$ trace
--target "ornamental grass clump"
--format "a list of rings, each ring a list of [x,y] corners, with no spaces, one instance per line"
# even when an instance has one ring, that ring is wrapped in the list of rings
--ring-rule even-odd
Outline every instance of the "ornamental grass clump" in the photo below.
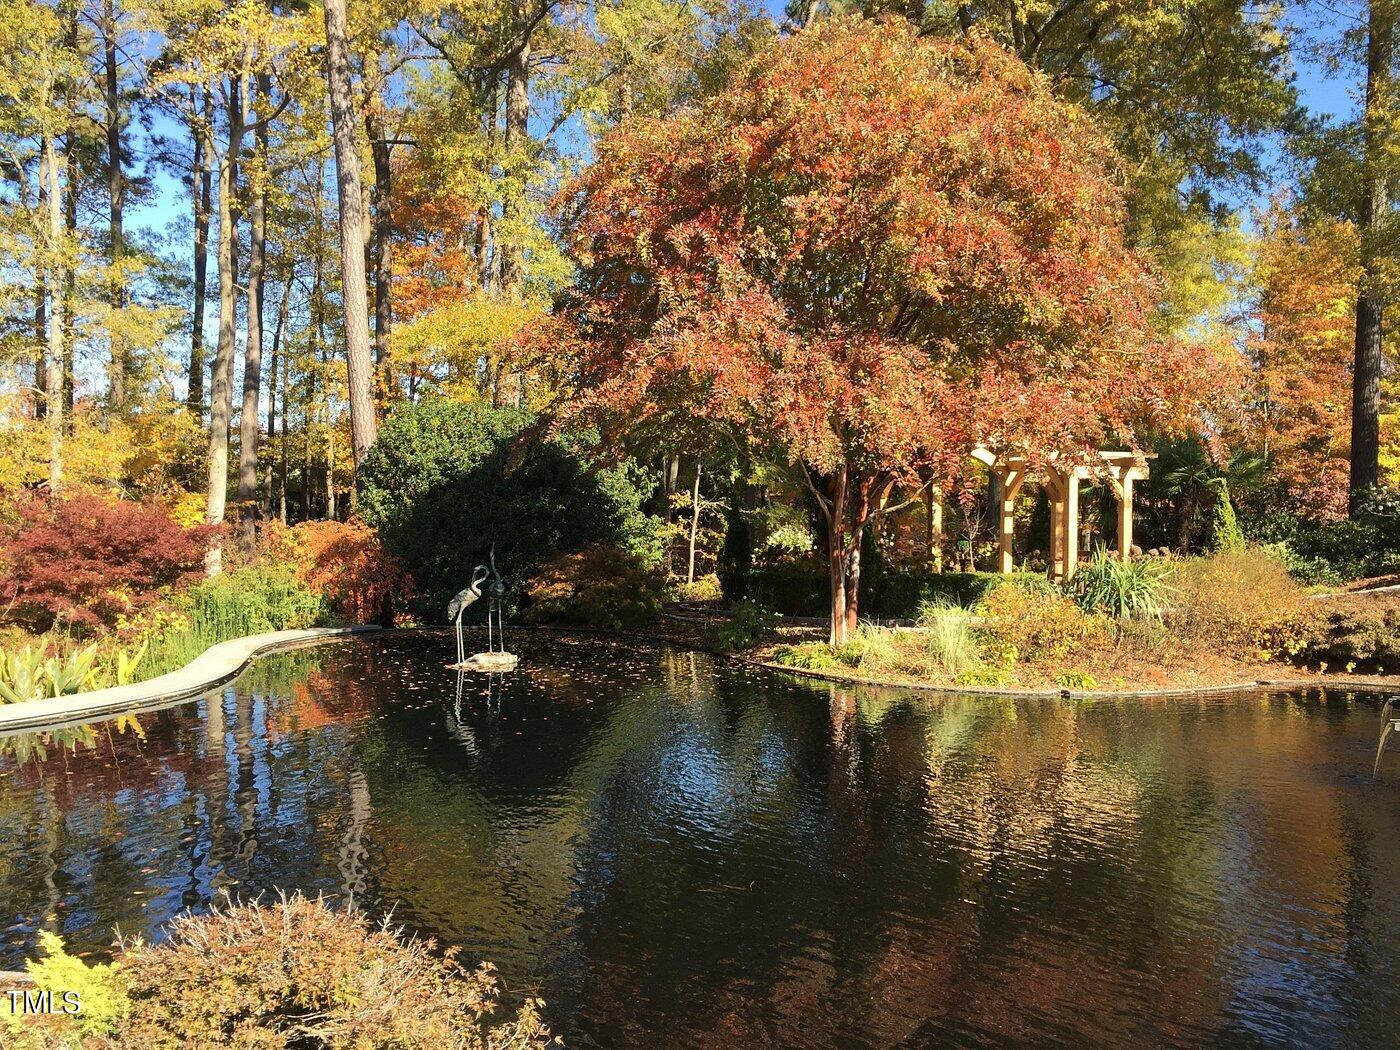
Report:
[[[940,603],[926,603],[921,607],[918,622],[926,637],[925,651],[936,669],[955,680],[981,665],[981,659],[977,636],[970,611],[958,606]]]

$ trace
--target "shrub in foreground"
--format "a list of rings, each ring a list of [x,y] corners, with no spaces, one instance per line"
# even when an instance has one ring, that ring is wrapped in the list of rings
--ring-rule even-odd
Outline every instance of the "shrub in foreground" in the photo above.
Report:
[[[1400,670],[1400,604],[1384,595],[1370,595],[1339,601],[1328,601],[1321,604],[1317,617],[1317,628],[1310,634],[1304,654],[1308,661],[1326,665],[1330,670],[1350,672],[1359,670],[1393,674]]]
[[[660,613],[667,587],[664,575],[657,569],[650,568],[634,555],[614,547],[594,545],[582,552],[557,556],[542,563],[526,587],[527,604],[522,615],[528,623],[557,622],[616,630],[637,628],[656,618]]]
[[[0,538],[0,601],[6,618],[40,634],[57,626],[85,634],[114,626],[119,619],[168,598],[171,589],[198,577],[210,529],[185,529],[174,523],[161,508],[81,493],[55,500],[27,499],[18,504],[18,519]]]
[[[297,895],[270,905],[232,905],[205,916],[184,916],[171,923],[168,939],[159,945],[126,944],[113,967],[88,967],[64,954],[54,938],[47,944],[49,958],[30,968],[36,984],[57,992],[77,986],[102,1009],[72,1018],[49,1014],[39,1019],[1,1015],[7,1044],[23,1048],[56,1046],[227,1047],[364,1047],[505,1048],[547,1045],[550,1035],[539,1017],[540,1002],[528,999],[514,1012],[501,1007],[499,984],[489,964],[468,972],[457,964],[454,951],[436,954],[432,942],[406,938],[386,925],[372,925],[362,915],[341,913]]]

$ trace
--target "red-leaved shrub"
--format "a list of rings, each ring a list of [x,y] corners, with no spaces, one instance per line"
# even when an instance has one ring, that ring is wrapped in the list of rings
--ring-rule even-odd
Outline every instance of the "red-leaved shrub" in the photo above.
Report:
[[[375,531],[357,520],[348,522],[312,521],[297,525],[294,529],[302,564],[298,574],[303,583],[324,595],[338,614],[351,623],[375,623],[393,627],[398,610],[414,595],[414,581],[399,560],[384,550]]]
[[[17,505],[17,521],[0,536],[0,618],[41,633],[57,626],[87,632],[116,625],[119,618],[165,598],[169,589],[196,577],[212,530],[203,526],[188,530],[174,523],[162,509],[127,501],[112,501],[89,492],[58,499],[28,498]]]

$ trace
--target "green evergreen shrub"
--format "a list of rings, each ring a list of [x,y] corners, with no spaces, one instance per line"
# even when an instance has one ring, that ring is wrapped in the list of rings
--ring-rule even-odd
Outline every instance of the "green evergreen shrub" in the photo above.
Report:
[[[1247,543],[1238,521],[1230,496],[1227,479],[1218,476],[1209,482],[1209,486],[1213,493],[1214,501],[1211,512],[1210,549],[1215,552],[1235,552],[1243,550]]]
[[[994,573],[932,572],[925,569],[887,565],[878,582],[878,589],[873,589],[862,575],[859,611],[862,617],[878,619],[915,619],[922,605],[939,602],[967,607],[974,605],[996,587],[1010,580],[1031,588],[1048,586],[1045,577],[1036,573],[1015,573],[1008,576]],[[754,568],[747,574],[748,599],[784,615],[825,618],[829,613],[830,589],[825,563],[809,559]]]
[[[613,545],[653,566],[660,557],[659,521],[642,512],[645,481],[632,461],[604,468],[595,458],[596,442],[587,434],[552,438],[536,432],[534,418],[524,410],[431,399],[401,407],[382,424],[377,441],[358,472],[358,513],[378,532],[385,549],[401,561],[423,592],[422,614],[440,620],[449,598],[469,581],[474,565],[485,563],[494,544],[498,568],[511,586],[511,600],[517,600],[526,582],[545,558],[580,551],[592,544]]]
[[[739,651],[751,648],[773,632],[776,626],[776,618],[772,612],[752,603],[744,602],[734,607],[731,617],[716,631],[716,642],[721,649],[728,651]]]

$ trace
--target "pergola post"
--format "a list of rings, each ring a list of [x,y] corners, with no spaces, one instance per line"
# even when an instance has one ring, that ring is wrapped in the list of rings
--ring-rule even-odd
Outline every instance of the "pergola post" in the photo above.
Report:
[[[1000,482],[999,519],[998,544],[999,548],[999,572],[1003,574],[1011,573],[1014,568],[1015,509],[1017,496],[1025,478],[1024,470],[1016,468],[1000,468],[997,473]]]
[[[1130,561],[1133,542],[1133,479],[1130,473],[1122,479],[1121,483],[1117,486],[1118,508],[1117,547],[1120,560],[1126,562]]]
[[[1052,467],[1047,474],[1045,488],[1049,498],[1050,524],[1049,557],[1051,578],[1057,580],[1064,578],[1064,544],[1065,490],[1063,479]]]
[[[936,572],[941,572],[943,567],[942,558],[943,534],[943,509],[940,490],[936,485],[930,484],[926,491],[927,531],[927,545],[929,558]]]
[[[1148,477],[1148,468],[1131,457],[1131,453],[1103,452],[1102,456],[1106,462],[1105,472],[1107,481],[1118,501],[1117,548],[1120,559],[1125,562],[1130,561],[1133,544],[1133,504],[1135,479]]]
[[[1063,546],[1062,565],[1062,579],[1066,581],[1072,578],[1077,568],[1079,549],[1079,492],[1080,468],[1072,467],[1064,474],[1063,493],[1063,519],[1061,534]]]

